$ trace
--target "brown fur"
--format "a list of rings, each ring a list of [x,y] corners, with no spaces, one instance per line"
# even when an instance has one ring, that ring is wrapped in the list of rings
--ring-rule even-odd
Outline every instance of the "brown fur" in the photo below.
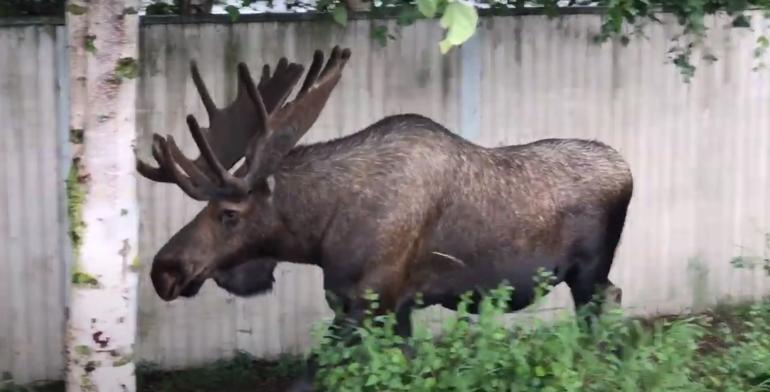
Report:
[[[488,288],[506,279],[523,291],[531,286],[531,276],[539,266],[555,272],[559,280],[581,263],[596,264],[607,234],[607,221],[613,215],[624,215],[633,188],[629,167],[613,149],[594,141],[548,139],[520,146],[483,148],[466,141],[428,119],[414,114],[389,117],[354,135],[324,143],[297,147],[285,158],[275,176],[275,187],[241,201],[213,201],[158,254],[156,265],[164,265],[163,260],[201,265],[191,269],[209,274],[254,256],[268,256],[291,261],[317,264],[324,269],[327,288],[352,299],[368,288],[381,292],[390,308],[409,301],[417,291],[428,291],[438,298],[476,287]],[[234,235],[218,228],[217,216],[225,208],[239,212],[244,229]],[[441,282],[454,282],[450,287]]]

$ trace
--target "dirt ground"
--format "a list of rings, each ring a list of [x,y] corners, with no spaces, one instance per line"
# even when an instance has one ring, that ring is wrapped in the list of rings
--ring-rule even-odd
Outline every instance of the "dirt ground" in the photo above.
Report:
[[[225,361],[203,368],[170,372],[141,369],[137,387],[139,392],[273,392],[282,392],[286,391],[291,382],[300,374],[302,363],[297,359],[290,359],[274,362],[255,360],[243,355],[229,361]]]
[[[231,360],[218,362],[206,367],[176,371],[160,371],[146,365],[139,365],[137,371],[138,377],[137,392],[285,392],[291,383],[300,373],[302,363],[296,359],[273,362],[254,360],[243,355]],[[65,392],[64,382],[58,381],[51,383],[41,383],[23,386],[0,383],[0,392]]]

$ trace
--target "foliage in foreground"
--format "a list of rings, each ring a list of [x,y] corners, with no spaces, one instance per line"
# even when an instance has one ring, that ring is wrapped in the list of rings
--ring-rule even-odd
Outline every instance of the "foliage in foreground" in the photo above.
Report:
[[[425,329],[417,329],[413,337],[406,342],[393,334],[394,319],[391,315],[371,318],[355,332],[361,343],[349,347],[331,336],[323,337],[315,351],[322,365],[316,382],[326,390],[341,391],[599,391],[770,391],[770,299],[750,306],[733,315],[736,319],[722,319],[705,315],[649,322],[627,318],[620,309],[607,312],[599,319],[595,332],[589,333],[571,316],[557,323],[510,327],[506,328],[500,321],[505,301],[512,291],[502,286],[485,298],[476,323],[469,320],[466,301],[457,313],[444,324],[440,338],[435,338]],[[415,353],[409,361],[399,348],[407,343]]]
[[[578,329],[572,317],[552,325],[505,328],[495,320],[495,301],[490,299],[476,325],[461,316],[448,320],[443,330],[449,332],[436,342],[422,329],[412,341],[417,354],[410,363],[396,350],[401,341],[385,328],[376,328],[369,322],[360,332],[364,337],[361,345],[345,349],[327,338],[316,350],[324,363],[318,381],[332,391],[501,391],[505,390],[572,391],[696,391],[753,392],[770,391],[770,297],[764,301],[750,306],[724,307],[708,314],[653,320],[630,320],[617,310],[603,317],[597,333],[592,337]],[[243,352],[231,359],[218,361],[204,367],[165,372],[150,364],[140,364],[137,369],[139,392],[266,391],[280,390],[300,374],[303,364],[300,358],[287,357],[275,364],[260,361]],[[64,392],[63,382],[21,386],[0,376],[0,392]],[[619,356],[613,348],[625,348]],[[352,357],[361,361],[350,363]]]

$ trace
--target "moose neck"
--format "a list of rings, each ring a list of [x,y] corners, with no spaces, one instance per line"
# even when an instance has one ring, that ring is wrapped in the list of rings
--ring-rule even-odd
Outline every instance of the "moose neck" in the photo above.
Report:
[[[267,239],[271,249],[262,249],[273,257],[290,262],[322,266],[322,243],[339,207],[339,197],[347,188],[333,177],[334,170],[329,170],[328,163],[324,158],[329,151],[335,149],[334,145],[342,140],[336,140],[331,143],[327,142],[309,145],[297,146],[286,158],[274,174],[275,183],[272,202],[279,222],[278,229]]]
[[[302,187],[296,176],[276,172],[275,177],[276,183],[275,190],[272,197],[278,223],[277,228],[265,240],[263,245],[256,250],[259,256],[267,255],[274,258],[294,263],[319,265],[322,261],[318,259],[318,248],[323,237],[324,223],[330,219],[332,214],[324,209],[322,200],[315,200],[307,195],[307,189],[300,193]]]

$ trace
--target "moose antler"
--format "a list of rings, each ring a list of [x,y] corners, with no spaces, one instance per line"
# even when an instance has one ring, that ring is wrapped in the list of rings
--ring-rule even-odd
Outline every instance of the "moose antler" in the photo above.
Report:
[[[216,107],[201,77],[194,60],[190,65],[193,81],[210,119],[210,128],[201,130],[202,137],[209,142],[214,153],[226,168],[230,168],[243,157],[249,142],[256,134],[263,132],[250,90],[256,89],[247,67],[244,63],[238,63],[238,88],[235,100],[229,105],[222,109]],[[183,157],[172,137],[164,138],[154,133],[152,148],[152,155],[159,164],[157,168],[137,159],[137,169],[140,174],[153,181],[160,182],[176,183],[190,196],[200,200],[202,196],[194,187],[215,188],[210,179],[212,175],[203,157],[199,156],[194,161],[173,159]],[[288,62],[285,58],[280,58],[273,74],[270,74],[270,66],[264,64],[261,79],[257,88],[266,98],[266,103],[271,111],[284,102],[303,72],[302,65]],[[189,179],[175,167],[174,162],[179,163],[190,176]]]
[[[217,197],[245,195],[262,179],[272,172],[285,154],[299,141],[317,119],[332,91],[341,77],[341,73],[350,56],[350,50],[335,47],[322,71],[323,53],[317,50],[300,91],[292,102],[285,103],[304,70],[300,64],[289,64],[282,58],[271,77],[269,67],[265,65],[259,86],[255,86],[244,64],[239,64],[239,85],[238,96],[233,104],[223,110],[216,109],[193,64],[193,78],[212,122],[208,131],[200,128],[194,116],[188,115],[187,122],[193,138],[201,153],[196,160],[190,161],[179,149],[171,136],[164,138],[154,134],[153,155],[162,167],[155,169],[138,160],[137,168],[144,176],[153,180],[157,178],[176,183],[190,196],[197,200],[206,200]],[[241,176],[230,174],[229,169],[243,156],[247,158],[243,167],[239,168],[238,173],[246,173]]]
[[[323,62],[323,53],[319,51],[314,52],[314,58],[305,80],[295,100],[273,111],[268,110],[268,101],[256,90],[250,88],[249,93],[253,94],[261,115],[263,125],[267,132],[263,138],[249,147],[244,165],[248,165],[248,171],[242,179],[250,188],[254,186],[256,181],[265,177],[273,172],[282,157],[291,150],[317,120],[331,93],[341,78],[342,72],[351,55],[351,51],[335,46],[323,70],[320,69]]]

